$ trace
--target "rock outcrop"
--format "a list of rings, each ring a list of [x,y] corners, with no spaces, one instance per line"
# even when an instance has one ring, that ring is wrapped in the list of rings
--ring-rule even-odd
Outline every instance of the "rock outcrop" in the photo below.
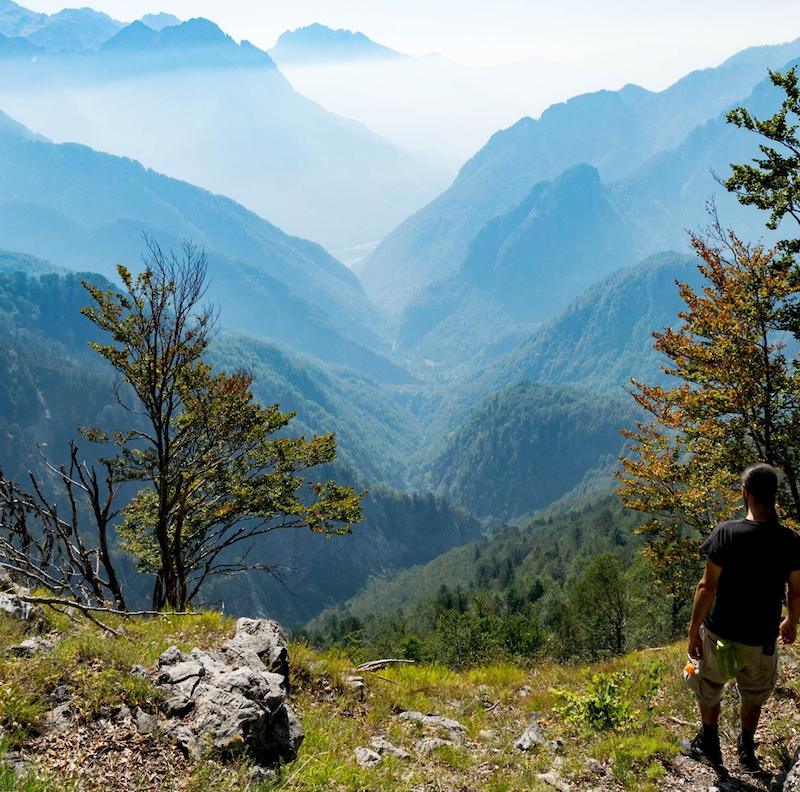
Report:
[[[0,566],[0,611],[13,618],[23,621],[38,621],[43,615],[43,610],[37,605],[32,605],[20,598],[30,594],[29,589],[16,584],[6,569]]]
[[[161,709],[169,719],[164,728],[189,755],[198,756],[209,750],[227,754],[237,754],[246,751],[261,767],[295,759],[304,736],[301,725],[287,701],[288,687],[288,655],[285,635],[278,624],[269,620],[238,619],[235,636],[224,644],[218,654],[195,649],[186,654],[173,646],[160,656],[155,681],[162,694]]]

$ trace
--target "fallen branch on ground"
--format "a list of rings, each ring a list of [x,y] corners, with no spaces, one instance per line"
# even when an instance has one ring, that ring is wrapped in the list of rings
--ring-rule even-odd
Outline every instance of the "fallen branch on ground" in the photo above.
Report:
[[[54,597],[26,595],[15,592],[20,600],[34,604],[53,605],[68,607],[73,607],[82,611],[111,614],[126,617],[157,616],[201,616],[202,612],[188,611],[173,611],[173,612],[153,610],[127,611],[109,607],[93,606],[66,599]]]
[[[358,671],[374,672],[395,664],[415,664],[414,660],[390,658],[372,661],[360,665],[355,669]]]

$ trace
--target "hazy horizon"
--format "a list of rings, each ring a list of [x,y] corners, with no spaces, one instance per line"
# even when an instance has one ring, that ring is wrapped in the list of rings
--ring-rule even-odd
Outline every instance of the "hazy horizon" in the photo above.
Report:
[[[657,91],[693,69],[712,66],[735,52],[748,46],[783,42],[800,36],[800,4],[782,0],[763,0],[756,15],[752,4],[712,0],[701,7],[684,0],[649,8],[645,17],[639,4],[626,0],[601,10],[587,0],[567,0],[559,5],[521,0],[500,0],[490,3],[480,0],[440,0],[434,4],[421,0],[407,1],[401,14],[386,0],[340,0],[334,4],[323,0],[299,0],[290,4],[267,2],[256,8],[244,0],[232,0],[222,6],[212,0],[95,0],[90,6],[125,22],[162,10],[182,18],[204,16],[214,21],[237,39],[246,39],[268,50],[283,31],[318,22],[333,27],[360,31],[380,43],[415,56],[437,53],[466,66],[491,67],[534,59],[559,64],[591,64],[592,71],[614,87],[619,80],[634,81]],[[38,11],[52,13],[64,8],[64,0],[23,0],[22,5]]]

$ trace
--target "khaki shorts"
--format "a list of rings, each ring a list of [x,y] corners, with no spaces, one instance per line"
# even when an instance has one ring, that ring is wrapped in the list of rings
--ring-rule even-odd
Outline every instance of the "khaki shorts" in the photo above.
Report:
[[[765,654],[762,647],[743,644],[734,642],[737,669],[736,677],[741,703],[748,706],[761,706],[768,700],[773,691],[777,678],[777,647],[772,655]],[[703,626],[701,630],[703,645],[703,657],[700,663],[700,671],[692,680],[691,687],[701,705],[712,708],[721,702],[726,680],[719,672],[715,645],[718,639],[716,635]]]

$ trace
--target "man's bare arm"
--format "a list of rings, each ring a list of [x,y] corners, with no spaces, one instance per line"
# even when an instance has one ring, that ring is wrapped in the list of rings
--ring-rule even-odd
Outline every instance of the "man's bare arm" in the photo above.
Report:
[[[689,631],[688,652],[689,656],[698,659],[702,659],[702,642],[700,638],[700,628],[710,609],[716,595],[720,575],[722,571],[722,567],[707,559],[703,576],[697,586],[695,594],[691,621]]]
[[[791,573],[789,579],[787,602],[787,614],[780,627],[780,633],[781,643],[786,644],[791,644],[795,642],[797,635],[797,626],[800,619],[800,570],[796,570]]]

